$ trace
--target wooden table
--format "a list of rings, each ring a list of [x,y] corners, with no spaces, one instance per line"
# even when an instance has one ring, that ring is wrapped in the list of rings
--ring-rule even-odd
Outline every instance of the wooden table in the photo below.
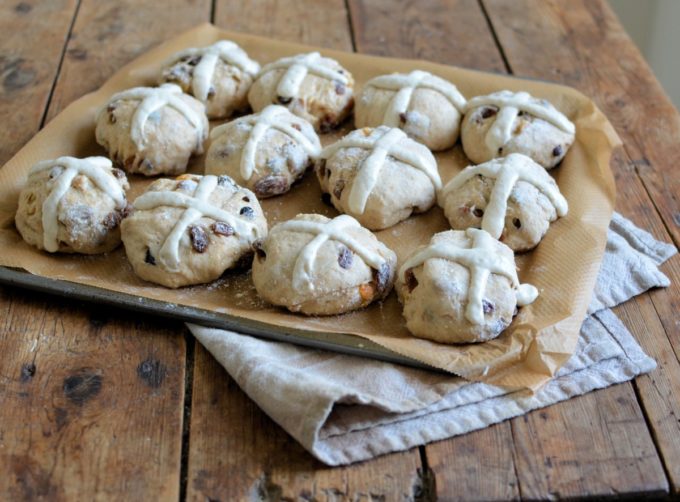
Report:
[[[660,367],[653,373],[471,434],[344,468],[328,468],[317,462],[254,405],[181,324],[0,286],[0,500],[68,499],[315,500],[490,499],[679,494],[680,476],[680,260],[676,255],[662,270],[673,279],[672,287],[640,296],[615,310]],[[391,2],[387,0],[253,1],[168,0],[153,2],[90,0],[3,0],[0,4],[0,165],[71,101],[100,86],[118,67],[160,42],[208,19],[220,27],[349,51],[429,60],[477,69],[550,80],[574,86],[593,98],[610,118],[626,145],[612,159],[618,187],[617,209],[662,240],[680,242],[680,175],[680,120],[677,112],[604,0],[543,1],[539,0],[444,0]]]

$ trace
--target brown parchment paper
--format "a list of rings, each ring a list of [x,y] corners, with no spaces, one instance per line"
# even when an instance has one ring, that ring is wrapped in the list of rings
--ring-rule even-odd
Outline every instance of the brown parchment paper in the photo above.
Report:
[[[575,350],[580,326],[584,319],[605,247],[607,229],[613,209],[616,188],[608,165],[613,148],[621,143],[607,119],[588,98],[568,87],[467,70],[421,61],[382,58],[327,50],[237,33],[225,32],[205,23],[153,49],[121,69],[98,90],[79,99],[62,111],[0,170],[0,265],[25,269],[31,273],[169,302],[202,308],[269,323],[318,332],[347,333],[365,337],[396,352],[467,378],[510,387],[535,389],[547,381]],[[316,50],[335,59],[352,72],[359,87],[370,78],[380,74],[424,69],[454,82],[467,98],[503,89],[522,90],[549,100],[576,124],[576,141],[559,168],[551,170],[569,204],[569,215],[552,224],[545,238],[533,252],[517,256],[521,280],[535,285],[541,294],[533,305],[522,308],[512,324],[498,339],[480,344],[448,346],[409,336],[394,291],[385,301],[361,311],[333,317],[303,317],[269,305],[258,298],[248,272],[228,272],[213,284],[171,290],[142,281],[133,274],[122,247],[107,255],[93,256],[48,255],[25,244],[14,227],[14,214],[27,171],[36,161],[64,156],[106,155],[94,140],[94,115],[113,93],[133,86],[154,84],[161,62],[179,49],[210,44],[221,38],[234,40],[262,65],[283,56]],[[300,213],[319,213],[332,217],[338,212],[321,202],[319,185],[311,171],[290,193],[261,202],[271,225]],[[439,207],[376,234],[398,254],[400,264],[412,248],[427,242],[434,233],[450,228]],[[468,164],[459,144],[454,149],[436,154],[443,183]],[[132,176],[129,200],[133,200],[151,180]],[[348,123],[344,129],[321,139],[326,145],[352,128]],[[194,159],[190,171],[201,173],[204,159]]]

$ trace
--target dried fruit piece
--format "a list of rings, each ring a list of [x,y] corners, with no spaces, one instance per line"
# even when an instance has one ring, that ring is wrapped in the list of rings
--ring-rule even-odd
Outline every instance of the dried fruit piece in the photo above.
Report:
[[[373,270],[373,278],[377,288],[378,293],[381,294],[384,292],[387,287],[390,276],[390,265],[387,263],[383,263],[379,270]]]
[[[346,180],[340,179],[336,182],[334,189],[333,190],[333,195],[338,199],[340,199],[343,191],[345,187],[345,181]]]
[[[284,105],[289,104],[292,100],[292,98],[290,97],[277,96],[277,98],[276,98],[279,103]]]
[[[121,213],[117,211],[113,211],[107,215],[104,219],[102,223],[105,228],[109,230],[116,228],[120,223],[122,219]]]
[[[359,286],[359,293],[361,298],[365,301],[369,302],[375,297],[376,289],[373,283],[365,283]]]
[[[340,95],[344,95],[346,91],[345,85],[340,82],[335,82],[335,90],[336,94]]]
[[[144,159],[141,165],[142,169],[146,170],[147,171],[151,171],[154,169],[154,165],[153,164],[150,160],[146,159]]]
[[[189,227],[189,232],[192,246],[195,251],[199,253],[203,253],[207,250],[209,241],[208,237],[205,231],[199,226],[193,225]]]
[[[561,145],[557,145],[552,151],[553,156],[557,157],[561,155],[563,152],[562,146]]]
[[[407,287],[409,292],[411,292],[418,286],[418,282],[416,278],[412,268],[409,269],[405,271],[405,283]]]
[[[473,211],[474,216],[478,217],[479,218],[483,217],[484,213],[484,210],[480,208],[476,208],[475,206],[475,209]]]
[[[124,171],[121,171],[123,170],[117,168],[113,168],[112,170],[112,174],[118,179],[120,180],[124,180],[126,177]]]
[[[288,183],[286,178],[281,176],[273,176],[269,175],[261,179],[254,185],[253,190],[259,197],[266,197],[280,194],[285,192],[289,189]]]
[[[253,218],[255,214],[253,209],[249,206],[245,206],[243,207],[242,207],[239,213],[239,214],[248,218]]]
[[[353,261],[353,252],[348,248],[343,246],[343,247],[338,257],[338,263],[341,268],[347,269],[351,268]]]
[[[320,132],[324,133],[328,133],[329,132],[337,125],[335,122],[333,117],[329,115],[325,115],[321,118],[319,128],[320,128]]]
[[[497,110],[493,108],[487,108],[489,107],[482,109],[481,118],[486,119],[496,115],[497,114]]]
[[[494,304],[485,299],[482,300],[483,311],[485,314],[489,314],[493,312],[495,309]]]
[[[124,208],[120,210],[121,218],[122,219],[123,219],[127,217],[132,213],[134,208],[133,207],[130,203],[127,203],[125,207]]]
[[[155,266],[156,265],[156,261],[154,257],[151,253],[149,248],[147,248],[145,256],[145,263]]]
[[[513,221],[513,225],[518,229],[522,227],[521,222],[519,218],[514,218]]]
[[[112,103],[108,105],[106,109],[108,113],[109,121],[111,124],[115,124],[117,121],[116,116],[115,118],[114,112],[116,109],[116,105]]]
[[[229,236],[234,235],[235,231],[233,227],[227,223],[223,222],[216,222],[211,225],[211,229],[215,234],[224,236],[228,237]]]

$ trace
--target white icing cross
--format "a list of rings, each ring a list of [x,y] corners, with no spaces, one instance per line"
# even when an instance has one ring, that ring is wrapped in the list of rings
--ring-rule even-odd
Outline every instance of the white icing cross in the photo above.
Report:
[[[114,200],[118,209],[123,209],[127,203],[124,191],[111,171],[112,163],[107,157],[90,157],[82,159],[65,156],[52,160],[41,161],[31,168],[29,175],[56,168],[63,168],[59,174],[49,182],[53,184],[48,196],[42,205],[43,247],[49,252],[57,252],[59,247],[57,236],[58,232],[58,207],[61,200],[69,189],[75,177],[81,175],[88,177],[96,186]]]
[[[377,252],[369,250],[346,233],[348,228],[361,228],[361,226],[355,219],[348,215],[341,215],[327,222],[319,222],[294,219],[278,224],[271,230],[270,236],[281,231],[308,233],[316,236],[300,251],[294,266],[292,283],[294,288],[300,291],[313,291],[314,264],[319,249],[327,240],[334,240],[339,242],[361,257],[365,263],[374,269],[379,270],[387,261]]]
[[[136,199],[133,206],[138,210],[151,210],[165,206],[185,209],[175,225],[162,244],[158,256],[160,264],[167,270],[171,272],[178,272],[180,263],[179,252],[180,242],[188,227],[195,221],[203,217],[207,217],[219,222],[225,222],[234,229],[237,235],[242,236],[250,232],[257,234],[258,230],[254,223],[246,221],[242,218],[237,218],[231,213],[211,204],[208,200],[218,184],[218,177],[211,175],[204,175],[197,185],[192,196],[176,191],[154,191],[146,192]]]
[[[484,211],[481,228],[497,239],[502,235],[507,208],[508,199],[517,181],[523,181],[533,185],[550,200],[556,211],[557,215],[561,217],[567,214],[568,204],[566,200],[561,194],[557,185],[544,168],[525,155],[513,153],[503,158],[496,159],[479,165],[467,167],[452,179],[445,187],[441,195],[443,201],[448,194],[464,185],[469,180],[478,174],[496,180],[491,192],[489,201]]]
[[[522,306],[532,303],[538,295],[538,290],[530,284],[520,284],[517,274],[514,260],[510,260],[497,252],[494,239],[486,231],[470,228],[465,233],[472,241],[472,246],[468,248],[461,248],[445,243],[431,244],[415,253],[402,266],[399,273],[403,281],[406,282],[406,271],[422,264],[430,259],[445,259],[467,267],[470,275],[465,316],[472,324],[482,324],[484,320],[483,297],[489,276],[493,273],[501,275],[509,279],[516,291],[517,305]]]
[[[178,85],[167,83],[155,88],[149,87],[136,87],[116,94],[111,98],[110,103],[120,100],[136,100],[140,101],[133,115],[131,125],[131,137],[139,149],[143,148],[145,143],[144,128],[146,122],[151,114],[165,106],[169,106],[182,114],[191,125],[196,129],[198,153],[202,153],[202,142],[206,135],[206,121],[205,116],[197,112],[182,99],[183,92]],[[106,110],[103,108],[100,113]]]
[[[514,93],[506,89],[486,96],[475,97],[468,101],[466,111],[483,106],[497,106],[499,110],[494,123],[488,130],[485,140],[488,147],[495,153],[511,138],[513,124],[520,111],[525,112],[548,122],[567,133],[575,134],[575,126],[568,118],[547,102],[546,105],[526,92]]]
[[[166,62],[164,66],[171,66],[183,59],[199,56],[200,60],[193,70],[192,93],[199,100],[206,101],[208,96],[215,70],[219,59],[238,68],[242,71],[253,76],[259,71],[260,67],[258,63],[250,59],[245,52],[236,43],[226,40],[221,40],[212,45],[201,48],[192,48],[179,52]]]
[[[287,135],[297,142],[312,157],[316,158],[320,154],[321,145],[315,133],[312,141],[309,138],[290,124],[291,119],[298,119],[284,107],[276,105],[269,105],[258,114],[249,115],[217,127],[212,130],[210,135],[212,139],[223,133],[227,128],[240,123],[247,124],[251,126],[247,141],[242,150],[240,164],[240,173],[244,180],[250,180],[255,167],[255,159],[258,147],[266,132],[271,128],[279,131]]]
[[[460,113],[464,113],[466,103],[465,99],[453,84],[427,72],[416,70],[408,74],[396,74],[379,76],[368,81],[365,85],[383,89],[396,91],[388,105],[383,118],[383,124],[393,127],[400,127],[400,115],[406,112],[410,104],[414,91],[419,88],[429,89],[437,92],[444,96]]]
[[[421,171],[429,177],[437,192],[442,185],[434,158],[420,155],[416,149],[410,148],[408,144],[401,144],[404,140],[411,141],[403,131],[397,128],[380,127],[374,130],[370,137],[362,137],[358,134],[349,134],[337,142],[325,148],[321,154],[322,158],[327,159],[331,157],[342,148],[359,148],[370,150],[370,154],[366,157],[358,167],[359,171],[354,179],[348,201],[349,210],[357,214],[363,214],[368,198],[376,183],[380,172],[388,155],[416,169]]]
[[[277,85],[277,95],[284,98],[294,98],[298,95],[302,82],[308,73],[330,80],[337,81],[345,85],[349,82],[348,78],[337,70],[329,68],[321,62],[321,55],[317,52],[297,55],[293,57],[287,57],[266,65],[262,69],[258,75],[258,77],[270,71],[281,69],[286,70],[280,79]]]

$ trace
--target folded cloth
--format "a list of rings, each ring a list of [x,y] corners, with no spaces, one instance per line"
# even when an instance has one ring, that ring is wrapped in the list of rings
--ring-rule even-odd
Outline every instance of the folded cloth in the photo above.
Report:
[[[534,394],[516,392],[479,382],[470,382],[452,375],[415,369],[369,359],[263,340],[224,330],[188,325],[193,334],[215,357],[244,391],[274,420],[318,459],[329,465],[343,465],[466,433],[587,392],[631,379],[656,367],[655,362],[645,354],[630,333],[609,308],[651,288],[670,284],[668,279],[657,267],[676,252],[675,246],[663,244],[616,213],[609,228],[607,247],[587,318],[583,325],[575,354],[550,382]]]

